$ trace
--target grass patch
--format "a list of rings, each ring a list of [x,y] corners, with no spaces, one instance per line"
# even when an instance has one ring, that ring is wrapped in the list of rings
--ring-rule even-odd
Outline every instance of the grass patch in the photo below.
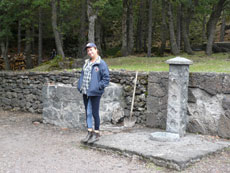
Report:
[[[70,67],[74,60],[73,58],[66,57],[66,61],[64,61],[62,57],[58,56],[55,57],[55,58],[49,61],[47,61],[34,68],[28,71],[37,72],[35,71],[43,72],[47,72],[56,70],[59,71],[63,71],[63,69],[61,68],[59,63],[63,63],[68,62],[67,68],[64,70],[72,70],[68,67]]]
[[[146,164],[146,168],[152,170],[163,171],[167,169],[163,167],[160,167],[151,162],[149,162]]]
[[[169,71],[169,66],[165,61],[167,60],[176,57],[171,55],[163,57],[146,57],[142,56],[134,56],[111,58],[102,58],[105,60],[108,65],[110,69],[115,70],[122,70],[120,69],[131,71]],[[207,56],[202,52],[195,52],[195,55],[180,54],[180,57],[183,57],[189,59],[193,61],[193,63],[190,67],[189,71],[192,72],[220,72],[229,73],[230,71],[230,55],[227,53],[220,53],[212,54],[212,56]],[[59,67],[59,63],[64,61],[61,59],[63,58],[57,57],[52,60],[46,62],[35,68],[30,70],[31,71],[41,71],[46,72],[56,70],[64,70]],[[69,58],[68,60],[71,64],[72,59]],[[67,70],[68,72],[68,69],[64,69]]]
[[[167,66],[169,65],[164,62],[169,58],[163,57],[164,58],[154,57],[149,58],[147,57],[141,57],[130,56],[126,57],[122,57],[109,59],[105,59],[105,60],[108,65],[110,69],[121,69],[133,71],[168,71],[169,67]]]
[[[34,68],[28,71],[37,72],[35,71],[46,72],[56,70],[60,70],[59,65],[58,63],[62,61],[62,58],[57,56],[53,59],[48,61],[47,61]]]
[[[109,58],[105,59],[105,60],[108,65],[110,69],[122,69],[134,71],[169,71],[169,65],[164,62],[169,59],[176,57],[175,56],[159,57],[144,57],[128,56],[130,57]],[[226,53],[222,53],[214,54],[213,55],[209,57],[204,54],[204,53],[200,52],[196,52],[195,55],[192,55],[182,54],[179,56],[189,59],[193,61],[193,63],[190,67],[190,72],[230,72],[230,55]]]

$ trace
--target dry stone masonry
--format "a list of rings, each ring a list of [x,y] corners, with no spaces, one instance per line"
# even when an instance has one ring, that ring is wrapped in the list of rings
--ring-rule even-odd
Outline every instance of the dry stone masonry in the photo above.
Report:
[[[189,132],[213,135],[218,135],[225,138],[230,138],[230,118],[229,114],[230,110],[230,73],[190,73],[189,76],[188,99],[188,106],[187,110],[188,118],[187,131]],[[62,72],[10,72],[0,71],[0,108],[7,110],[16,110],[42,114],[43,109],[42,88],[49,83],[70,85],[76,88],[76,83],[80,75],[80,71]],[[133,115],[137,117],[137,123],[156,128],[166,129],[167,102],[168,100],[168,72],[139,72],[137,86]],[[121,85],[125,104],[124,109],[124,116],[129,116],[129,114],[133,89],[133,83],[135,76],[135,72],[110,70],[111,82]],[[121,122],[124,120],[117,117],[118,120],[114,122]]]
[[[230,108],[228,105],[230,104],[229,100],[230,96],[230,74],[222,73],[190,73],[189,77],[188,100],[188,106],[187,110],[188,118],[187,130],[188,132],[204,134],[211,135],[217,135],[226,138],[230,138],[229,128],[230,124],[229,112]],[[167,102],[168,94],[167,92],[168,88],[168,73],[164,72],[150,72],[148,80],[148,87],[147,104],[146,125],[150,127],[166,129]]]
[[[80,75],[80,71],[75,71],[75,70],[71,72],[58,72],[56,71],[48,73],[44,72],[0,72],[0,80],[2,81],[0,84],[0,107],[7,110],[11,110],[26,111],[34,113],[43,113],[43,105],[42,90],[43,86],[50,84],[54,85],[59,84],[71,85],[76,88],[78,79]],[[125,101],[120,100],[121,104],[125,103],[124,106],[124,116],[113,116],[112,123],[121,123],[125,115],[126,116],[129,116],[130,109],[131,105],[131,101],[133,89],[133,83],[135,76],[135,72],[119,71],[110,71],[111,82],[118,84],[122,87],[123,90],[122,95]],[[134,107],[134,114],[137,118],[137,122],[142,124],[146,122],[146,117],[145,113],[147,109],[146,104],[147,82],[148,74],[143,72],[139,74],[137,85],[135,102]],[[107,96],[104,93],[105,97],[110,97],[109,95]]]

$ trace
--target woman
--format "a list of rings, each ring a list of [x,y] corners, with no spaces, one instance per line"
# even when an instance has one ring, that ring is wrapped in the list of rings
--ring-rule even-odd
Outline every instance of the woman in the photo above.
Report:
[[[98,49],[94,43],[88,43],[85,48],[86,51],[90,58],[86,60],[82,70],[80,78],[78,82],[78,89],[83,95],[83,99],[86,112],[86,120],[87,124],[88,132],[87,136],[81,142],[91,144],[99,140],[100,134],[99,132],[100,124],[99,108],[101,96],[103,94],[104,90],[105,87],[108,86],[110,78],[109,76],[109,72],[107,64],[103,61],[99,55]],[[91,119],[94,119],[94,131],[93,128],[93,120]]]

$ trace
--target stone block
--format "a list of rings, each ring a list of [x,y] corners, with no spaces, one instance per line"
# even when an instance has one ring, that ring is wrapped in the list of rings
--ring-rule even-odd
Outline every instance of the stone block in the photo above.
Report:
[[[230,110],[226,111],[225,112],[225,116],[229,118],[230,120]]]
[[[196,103],[196,99],[192,92],[190,88],[188,90],[188,102],[191,103]]]
[[[190,73],[190,77],[189,84],[190,87],[195,88],[193,87],[199,88],[205,91],[209,94],[213,96],[214,95],[221,92],[223,90],[222,87],[222,81],[223,77],[222,75],[218,75],[215,73]]]
[[[222,106],[224,109],[225,110],[230,110],[230,95],[226,96],[225,96],[222,101]]]
[[[148,81],[149,82],[154,83],[158,83],[162,82],[162,79],[166,79],[167,81],[168,77],[168,72],[149,72]]]
[[[164,129],[166,128],[166,120],[167,110],[164,110],[164,111],[156,113],[151,112],[147,112],[146,115],[146,125],[149,127]]]
[[[86,121],[85,110],[83,102],[82,94],[79,93],[76,87],[60,84],[62,85],[48,85],[43,87],[43,118],[45,123],[48,123],[63,127],[76,128],[82,129],[86,127]],[[112,83],[106,88],[101,100],[100,109],[100,113],[101,123],[111,122],[115,123],[119,122],[120,119],[124,117],[124,105],[125,107],[122,91],[122,86]]]
[[[221,137],[226,138],[230,138],[230,118],[227,117],[223,115],[221,115],[218,123],[218,135]]]
[[[190,116],[189,115],[189,120],[188,131],[196,133],[208,134],[213,135],[217,135],[218,131],[218,127],[217,126],[221,114],[225,115],[224,114],[223,103],[221,103],[223,99],[223,95],[218,95],[212,96],[203,90],[202,90],[198,88],[192,88],[191,91],[196,99],[196,103],[190,103],[187,105]]]
[[[172,142],[179,141],[180,139],[180,135],[176,133],[164,132],[155,132],[150,134],[150,139],[155,141],[166,142]]]
[[[67,101],[72,100],[76,100],[78,98],[79,94],[77,88],[75,87],[70,86],[66,85],[60,85],[57,87],[56,94],[57,98],[59,98],[61,100],[65,100]],[[65,87],[62,87],[63,86]]]
[[[57,86],[51,85],[44,85],[42,89],[42,92],[43,100],[47,99],[51,99],[49,98],[53,96],[56,95],[56,90]]]
[[[156,96],[157,97],[161,97],[165,96],[167,92],[166,88],[165,88],[161,85],[158,83],[149,83],[148,90],[148,95]]]
[[[187,127],[187,131],[192,133],[196,133],[205,134],[207,133],[204,126],[203,126],[202,122],[201,122],[197,119],[191,119],[188,124]]]
[[[229,88],[230,84],[230,74],[225,74],[225,75],[223,79],[223,85],[222,92],[226,94],[230,94],[230,86]]]

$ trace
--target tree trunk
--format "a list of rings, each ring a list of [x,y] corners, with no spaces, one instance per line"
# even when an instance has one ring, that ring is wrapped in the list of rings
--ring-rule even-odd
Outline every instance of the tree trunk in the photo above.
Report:
[[[191,7],[187,8],[187,15],[185,15],[186,17],[186,21],[185,19],[186,25],[186,31],[189,36],[190,31],[189,33],[190,28],[190,24],[192,19],[194,15],[195,10],[193,9],[195,8],[193,4]]]
[[[222,21],[220,31],[220,37],[219,41],[222,42],[224,41],[225,32],[226,20],[225,14],[223,14],[222,17]]]
[[[127,13],[128,9],[127,0],[123,0],[123,8],[122,23],[122,46],[121,50],[122,56],[126,56],[128,55],[128,51],[127,38]]]
[[[63,58],[65,58],[64,52],[63,49],[61,40],[60,35],[57,24],[57,13],[56,0],[52,0],[51,3],[52,1],[52,26],[55,39],[56,46],[58,55],[59,55]]]
[[[10,65],[8,57],[8,45],[9,41],[8,40],[8,36],[5,41],[5,44],[3,40],[1,40],[1,56],[3,57],[5,65],[5,70],[11,70],[10,67]]]
[[[27,26],[26,29],[26,39],[25,48],[26,64],[26,69],[31,69],[33,66],[31,56],[31,31],[29,26]]]
[[[84,48],[86,44],[86,10],[87,12],[86,7],[87,7],[86,3],[87,5],[87,0],[82,0],[81,3],[81,7],[80,28],[79,40],[78,45],[79,45],[78,48],[79,46],[78,51],[78,58],[82,58],[86,56],[86,51],[85,53]]]
[[[149,5],[148,1],[146,1],[144,9],[145,7],[146,11],[145,9],[145,15],[144,13],[145,17],[143,19],[143,26],[144,24],[143,35],[144,35],[143,38],[144,36],[143,41],[143,46],[144,52],[147,52],[148,50],[147,46],[148,42],[147,44],[148,40],[147,41],[148,36],[148,14],[149,16],[147,8],[148,9],[149,9]]]
[[[206,47],[206,54],[210,56],[212,53],[212,48],[214,40],[215,34],[216,25],[218,21],[224,6],[224,3],[227,1],[225,0],[219,0],[216,6],[214,6],[214,7],[208,22],[207,25],[207,31],[208,39]]]
[[[106,36],[105,32],[106,32],[104,28],[102,26],[102,36],[101,41],[102,43],[101,44],[104,50],[105,50],[107,49],[106,38],[105,34]]]
[[[134,41],[134,27],[133,29],[134,25],[133,27],[134,23],[133,8],[133,0],[128,0],[129,4],[128,2],[128,53],[129,55],[133,53]]]
[[[32,28],[31,32],[32,30],[31,39],[31,44],[32,48],[31,49],[31,53],[34,54],[35,50],[34,52],[35,48],[35,28],[33,23],[31,26]]]
[[[206,29],[206,16],[204,16],[202,22],[202,40],[203,42],[207,40],[206,31],[205,33]]]
[[[181,4],[179,4],[177,8],[178,8],[177,11],[177,27],[176,40],[178,49],[180,50],[181,46],[181,32],[182,18],[181,9],[182,11],[181,6]]]
[[[141,0],[140,0],[139,11],[138,13],[140,14],[136,17],[138,17],[137,27],[136,46],[136,50],[137,52],[141,52],[143,47],[143,24],[144,24],[143,20],[145,17],[144,12],[144,8],[145,10],[144,5],[145,1]]]
[[[166,15],[166,4],[165,0],[162,0],[162,12],[161,10],[162,18],[161,33],[161,43],[160,52],[159,52],[162,57],[164,54],[165,49],[166,45],[167,30]]]
[[[102,35],[101,30],[101,23],[99,19],[98,19],[96,23],[96,31],[95,42],[99,51],[101,56],[103,56],[103,54],[101,46],[101,33]]]
[[[168,10],[169,24],[170,40],[171,52],[175,55],[179,54],[179,50],[176,43],[174,28],[173,19],[172,9],[172,5],[171,2],[168,2]]]
[[[39,24],[38,28],[39,26],[38,41],[38,65],[42,63],[42,9],[43,8],[39,7]]]
[[[17,53],[20,54],[21,52],[21,23],[19,19],[18,24],[18,34],[17,47]]]
[[[181,4],[182,10],[182,33],[184,44],[184,48],[185,52],[191,55],[193,54],[193,52],[191,48],[189,39],[187,31],[189,27],[186,26],[189,25],[189,23],[185,21],[189,20],[188,19],[188,17],[184,17],[187,15],[185,13],[186,9],[184,5],[185,4]]]
[[[148,18],[148,22],[149,20],[148,25],[148,49],[147,56],[150,57],[151,57],[151,53],[152,43],[152,0],[149,0],[149,11],[148,15],[149,13]]]
[[[57,0],[57,25],[59,30],[58,34],[59,32],[59,35],[61,42],[63,48],[63,33],[61,31],[61,27],[63,22],[63,18],[61,12],[61,0]]]
[[[95,22],[97,18],[97,15],[94,11],[91,4],[91,0],[86,1],[88,2],[87,5],[87,12],[89,25],[88,32],[88,40],[89,42],[93,42],[94,44],[95,40]]]

